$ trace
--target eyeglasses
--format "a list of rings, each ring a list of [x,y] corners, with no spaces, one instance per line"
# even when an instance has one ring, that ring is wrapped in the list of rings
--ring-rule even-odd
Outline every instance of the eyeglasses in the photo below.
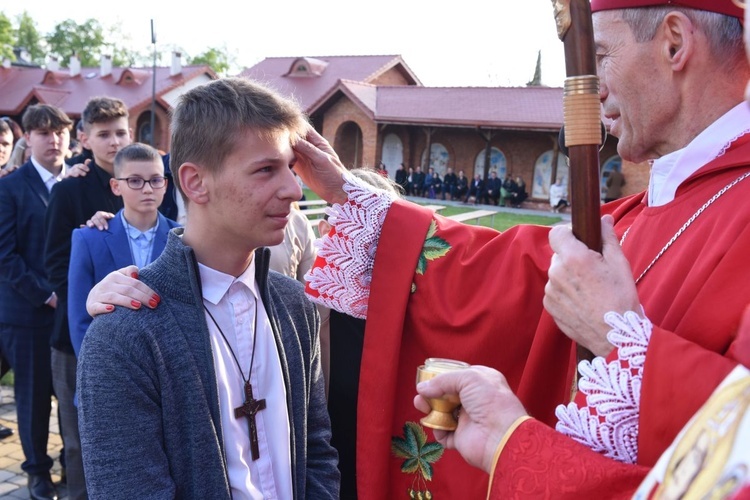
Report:
[[[154,177],[149,180],[144,179],[140,177],[116,178],[116,180],[121,181],[126,181],[129,188],[136,190],[141,190],[147,182],[151,187],[153,189],[159,189],[164,187],[166,183],[166,178],[160,176],[158,177]]]

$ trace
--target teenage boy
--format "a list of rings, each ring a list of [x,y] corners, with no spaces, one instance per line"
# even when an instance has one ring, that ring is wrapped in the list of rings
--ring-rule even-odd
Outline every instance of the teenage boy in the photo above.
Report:
[[[44,266],[44,221],[51,189],[65,175],[64,158],[68,149],[69,131],[72,122],[61,109],[41,104],[28,107],[23,117],[25,137],[32,154],[31,159],[19,168],[14,174],[0,180],[0,345],[14,371],[14,387],[18,416],[18,428],[25,459],[21,467],[27,473],[29,492],[32,499],[56,499],[57,495],[50,476],[52,460],[47,453],[52,387],[49,344],[53,326],[53,318],[58,299],[46,277]]]
[[[167,180],[164,175],[164,166],[161,156],[156,149],[142,143],[134,143],[120,150],[114,158],[114,178],[109,180],[112,193],[122,198],[124,206],[108,224],[108,229],[101,231],[95,228],[81,228],[73,231],[68,283],[68,314],[71,339],[75,353],[79,354],[81,343],[92,318],[86,311],[86,298],[92,287],[113,270],[133,264],[141,268],[152,262],[163,251],[169,230],[179,225],[160,214],[158,210],[166,192]]]
[[[171,164],[174,168],[174,181],[187,206],[186,228],[171,230],[163,255],[141,272],[142,282],[155,290],[162,303],[155,309],[144,307],[137,311],[120,308],[93,321],[81,346],[78,372],[80,429],[87,484],[92,497],[113,499],[138,498],[339,498],[339,477],[336,452],[330,445],[330,425],[326,408],[318,338],[319,319],[314,305],[305,298],[301,283],[268,270],[269,251],[263,247],[281,243],[292,205],[302,194],[290,168],[297,162],[291,145],[308,127],[297,104],[243,78],[220,79],[193,89],[181,97],[172,117]],[[135,421],[139,434],[131,432]]]
[[[115,195],[110,188],[109,183],[113,176],[115,156],[119,150],[131,143],[131,132],[129,128],[127,108],[121,100],[105,97],[95,97],[88,102],[82,114],[83,128],[82,143],[92,151],[93,160],[89,165],[89,173],[83,177],[69,178],[59,183],[51,193],[46,219],[46,242],[44,256],[45,267],[51,284],[58,297],[58,307],[55,312],[55,322],[52,338],[52,364],[54,388],[58,398],[65,455],[69,498],[73,500],[86,499],[85,483],[80,453],[80,441],[78,433],[77,412],[73,402],[75,391],[76,360],[69,335],[67,311],[68,273],[70,257],[72,231],[86,222],[91,215],[100,210],[115,213],[123,206],[121,197]]]

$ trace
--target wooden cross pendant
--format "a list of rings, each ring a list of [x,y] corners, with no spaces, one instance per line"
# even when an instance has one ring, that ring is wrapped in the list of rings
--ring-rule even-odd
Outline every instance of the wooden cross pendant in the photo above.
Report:
[[[255,400],[253,396],[252,387],[248,379],[245,383],[244,389],[245,395],[245,401],[242,406],[234,409],[236,419],[243,417],[247,418],[250,436],[252,461],[259,459],[259,453],[258,438],[255,417],[258,412],[266,408],[266,399]]]

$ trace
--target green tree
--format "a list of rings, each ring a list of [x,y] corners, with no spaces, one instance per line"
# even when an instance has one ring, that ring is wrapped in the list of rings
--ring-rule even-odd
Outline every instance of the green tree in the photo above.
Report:
[[[91,67],[99,65],[99,56],[106,51],[103,27],[96,19],[89,19],[79,24],[70,18],[56,25],[51,33],[47,37],[47,41],[51,54],[58,57],[61,67],[67,67],[71,56],[77,54],[83,67]]]
[[[215,72],[221,76],[226,76],[231,64],[230,59],[225,49],[209,48],[207,51],[189,60],[189,64],[194,65],[207,65],[212,68]]]
[[[538,53],[535,69],[534,75],[532,79],[525,85],[530,86],[541,86],[541,49]]]
[[[43,39],[38,30],[36,23],[28,13],[25,11],[16,18],[17,23],[16,36],[16,47],[23,48],[27,51],[33,63],[41,65],[44,61],[46,53],[43,44]]]
[[[0,12],[0,60],[3,60],[7,58],[11,60],[15,60],[13,49],[15,45],[15,39],[12,27],[11,21],[4,13]]]
[[[131,36],[123,34],[122,26],[122,22],[118,21],[117,23],[105,28],[105,36],[104,51],[112,56],[113,66],[118,67],[131,67],[136,66],[139,60],[139,56],[137,52],[131,48],[133,44]]]

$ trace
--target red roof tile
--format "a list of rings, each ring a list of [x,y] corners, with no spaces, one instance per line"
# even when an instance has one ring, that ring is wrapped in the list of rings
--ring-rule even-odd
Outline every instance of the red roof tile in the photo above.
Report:
[[[490,126],[518,129],[558,130],[563,122],[562,102],[563,88],[535,87],[501,88],[471,87],[447,88],[391,86],[377,88],[377,109],[375,120],[379,122],[441,125]]]
[[[36,97],[39,101],[60,106],[70,117],[78,117],[90,98],[96,96],[107,96],[122,99],[130,110],[137,110],[150,103],[152,92],[152,68],[113,68],[111,76],[101,77],[99,68],[82,68],[79,75],[71,77],[69,71],[50,71],[40,68],[12,67],[0,69],[0,113],[14,115],[20,114],[31,98]],[[204,76],[210,79],[216,78],[216,74],[207,66],[183,66],[180,75],[170,76],[170,67],[156,67],[156,95],[161,96],[193,79]]]
[[[305,111],[309,112],[319,104],[322,97],[328,94],[337,87],[339,80],[344,79],[366,83],[370,82],[386,71],[396,66],[403,70],[415,85],[422,84],[399,55],[384,55],[382,56],[331,56],[302,58],[298,57],[279,57],[267,58],[254,66],[243,71],[240,76],[248,77],[264,83],[286,95],[295,97]],[[301,60],[309,62],[314,71],[322,71],[320,76],[290,76],[289,73],[295,63]]]

